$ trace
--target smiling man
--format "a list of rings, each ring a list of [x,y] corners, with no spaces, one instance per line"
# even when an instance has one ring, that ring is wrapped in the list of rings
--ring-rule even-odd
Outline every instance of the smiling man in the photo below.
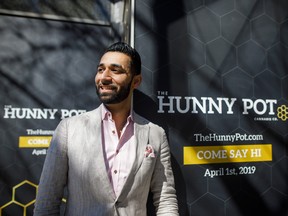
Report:
[[[137,51],[125,43],[119,42],[110,46],[103,55],[99,63],[95,80],[97,94],[102,103],[99,107],[92,111],[76,116],[62,120],[56,129],[47,154],[40,181],[34,212],[34,216],[51,215],[60,215],[60,207],[64,189],[67,188],[67,199],[65,215],[74,216],[108,216],[112,215],[127,216],[147,216],[146,204],[149,191],[153,193],[153,201],[157,215],[173,216],[178,214],[178,209],[173,174],[170,161],[170,153],[167,138],[163,129],[133,112],[132,102],[133,92],[140,84],[142,79],[141,72],[141,59]]]

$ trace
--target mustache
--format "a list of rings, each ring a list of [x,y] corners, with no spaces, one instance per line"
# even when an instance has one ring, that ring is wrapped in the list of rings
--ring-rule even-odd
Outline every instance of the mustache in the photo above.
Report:
[[[117,85],[112,83],[105,83],[104,81],[104,83],[100,81],[97,85],[99,89],[100,88],[104,87],[114,89],[112,88],[117,88]]]

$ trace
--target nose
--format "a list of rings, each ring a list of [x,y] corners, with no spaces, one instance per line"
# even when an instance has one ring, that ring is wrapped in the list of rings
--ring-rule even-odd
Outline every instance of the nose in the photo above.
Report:
[[[101,82],[102,84],[106,84],[111,82],[112,79],[110,70],[107,67],[106,69],[102,71],[97,73],[96,76],[96,83],[97,81],[97,80]]]
[[[107,68],[101,72],[101,78],[105,78],[110,77],[110,70]]]

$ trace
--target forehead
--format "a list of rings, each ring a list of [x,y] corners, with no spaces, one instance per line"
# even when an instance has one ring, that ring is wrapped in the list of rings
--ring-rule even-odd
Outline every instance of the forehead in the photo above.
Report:
[[[107,52],[101,57],[100,62],[99,64],[104,65],[116,65],[114,64],[122,65],[122,67],[130,67],[131,58],[127,55],[123,53],[119,52]]]

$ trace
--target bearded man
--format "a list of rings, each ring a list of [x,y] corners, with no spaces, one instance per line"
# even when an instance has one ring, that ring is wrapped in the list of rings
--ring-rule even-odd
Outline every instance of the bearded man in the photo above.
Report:
[[[169,147],[166,135],[163,129],[135,113],[132,106],[133,90],[139,86],[142,80],[141,71],[141,58],[137,51],[126,43],[119,42],[112,45],[105,51],[99,63],[95,80],[97,94],[102,104],[94,110],[83,114],[62,120],[56,129],[51,142],[46,158],[40,180],[34,211],[34,216],[54,215],[60,215],[60,208],[65,187],[67,191],[67,200],[65,210],[65,215],[72,216],[147,216],[146,206],[149,190],[153,195],[153,201],[157,215],[174,216],[178,215],[178,208],[170,157]]]

